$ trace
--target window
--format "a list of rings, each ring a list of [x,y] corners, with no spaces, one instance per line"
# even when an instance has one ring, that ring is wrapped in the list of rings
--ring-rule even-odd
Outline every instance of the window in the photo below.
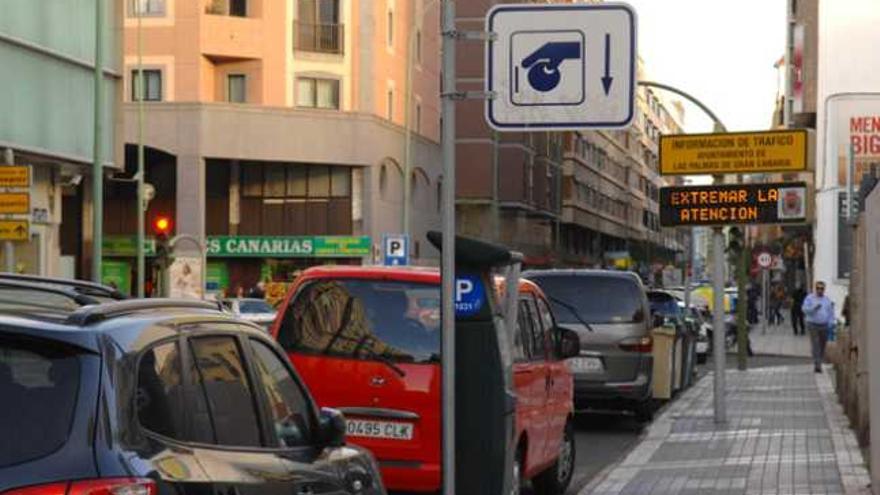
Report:
[[[62,447],[67,441],[77,401],[77,394],[80,382],[80,358],[70,350],[51,346],[45,342],[25,339],[21,337],[5,337],[0,334],[0,387],[3,403],[0,412],[0,467],[17,464],[46,456]]]
[[[522,350],[516,351],[521,353],[524,359],[532,361],[537,361],[544,360],[546,357],[544,348],[543,335],[540,319],[537,313],[537,309],[530,295],[528,298],[521,298],[519,302],[517,321],[518,319],[518,329],[514,344],[516,349],[518,345]]]
[[[262,446],[258,418],[254,405],[254,399],[241,356],[236,339],[230,336],[213,336],[190,339],[190,343],[198,377],[202,383],[209,407],[216,440],[218,445],[258,447]]]
[[[532,279],[540,286],[548,297],[557,322],[563,324],[578,324],[582,320],[588,323],[604,324],[611,323],[637,323],[643,321],[645,316],[642,306],[642,290],[636,282],[622,277],[594,276],[537,276]],[[572,308],[577,308],[577,314],[572,314]]]
[[[386,104],[387,106],[386,110],[387,120],[393,120],[394,100],[394,93],[392,88],[387,91],[387,100]]]
[[[394,16],[393,11],[389,10],[387,13],[387,44],[389,47],[393,47],[394,41]]]
[[[147,351],[141,358],[138,365],[138,379],[136,395],[136,404],[138,419],[142,427],[152,432],[180,441],[207,443],[215,443],[214,432],[202,389],[199,385],[195,368],[187,374],[182,373],[181,356],[177,342],[159,345]]]
[[[297,79],[297,106],[310,108],[339,109],[339,81],[334,79],[326,79],[301,77]]]
[[[331,167],[331,188],[330,195],[333,197],[347,197],[351,196],[351,171],[348,167],[340,166]]]
[[[275,440],[278,446],[290,448],[308,445],[311,431],[311,418],[310,405],[299,385],[292,376],[290,371],[284,363],[269,346],[257,340],[251,340],[251,344],[254,351],[254,363],[260,383],[265,394],[265,398],[269,401],[268,408],[272,423],[272,429],[276,436]]]
[[[229,16],[247,17],[247,0],[229,0]]]
[[[440,362],[440,285],[406,282],[338,279],[318,281],[305,287],[292,302],[281,324],[279,340],[285,349],[312,354],[320,354],[367,360],[389,360],[393,362],[422,363]]]
[[[129,5],[129,17],[148,16],[163,16],[165,12],[165,0],[130,0]]]
[[[227,77],[227,101],[233,103],[246,103],[246,76],[242,74],[229,74]]]
[[[143,69],[144,93],[144,101],[162,101],[162,74],[161,70],[155,69]],[[131,74],[131,86],[132,90],[131,101],[138,101],[140,95],[139,74],[139,70],[133,70]]]
[[[344,31],[343,26],[340,22],[339,0],[298,0],[298,17],[296,25],[296,35],[294,39],[295,49],[299,50],[338,54],[342,53],[343,49]]]
[[[545,299],[537,298],[538,311],[543,325],[544,334],[544,338],[547,344],[548,352],[555,356],[557,347],[555,328],[555,323],[550,309]]]

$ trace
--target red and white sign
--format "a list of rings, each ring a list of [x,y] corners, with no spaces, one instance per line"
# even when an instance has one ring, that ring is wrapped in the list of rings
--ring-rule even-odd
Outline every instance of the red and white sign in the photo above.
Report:
[[[762,252],[758,254],[757,259],[758,266],[763,269],[768,269],[772,266],[773,262],[773,257],[771,253],[767,252]]]

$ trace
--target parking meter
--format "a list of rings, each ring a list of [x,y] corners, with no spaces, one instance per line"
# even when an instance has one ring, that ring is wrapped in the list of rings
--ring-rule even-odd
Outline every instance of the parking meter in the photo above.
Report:
[[[507,325],[515,325],[519,271],[521,256],[500,246],[472,239],[456,237],[455,326],[455,413],[456,417],[455,448],[456,492],[465,495],[500,495],[509,493],[514,453],[515,398],[512,379],[512,330]],[[429,232],[428,239],[439,250],[441,245],[441,233]],[[503,273],[507,278],[505,289],[497,285],[505,282],[495,277]]]

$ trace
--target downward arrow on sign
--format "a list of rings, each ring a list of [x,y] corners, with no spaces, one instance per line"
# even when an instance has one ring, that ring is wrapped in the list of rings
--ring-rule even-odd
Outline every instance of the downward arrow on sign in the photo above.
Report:
[[[613,82],[613,77],[610,76],[610,67],[611,45],[610,33],[605,33],[605,56],[604,73],[604,77],[601,78],[604,91],[607,96],[610,92],[611,87]]]

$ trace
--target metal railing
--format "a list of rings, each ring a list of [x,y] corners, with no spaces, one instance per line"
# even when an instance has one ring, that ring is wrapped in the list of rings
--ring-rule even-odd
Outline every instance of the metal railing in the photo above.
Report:
[[[335,54],[343,54],[344,50],[344,24],[320,24],[305,22],[295,22],[293,38],[294,50]]]

